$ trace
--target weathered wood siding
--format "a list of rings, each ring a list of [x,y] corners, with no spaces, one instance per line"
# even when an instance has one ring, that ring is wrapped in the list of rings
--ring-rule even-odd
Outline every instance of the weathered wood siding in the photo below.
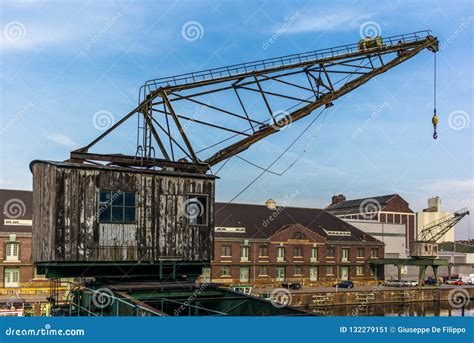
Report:
[[[153,262],[161,260],[196,261],[211,261],[213,245],[214,178],[163,173],[141,173],[124,168],[120,169],[87,167],[81,168],[68,166],[64,163],[53,163],[37,161],[32,164],[34,209],[33,214],[33,242],[32,257],[34,262],[129,261],[148,261]],[[128,224],[116,223],[99,223],[98,194],[100,189],[117,190],[136,193],[137,209],[135,223]],[[209,201],[208,226],[195,226],[187,224],[185,213],[185,204],[188,194],[202,194],[208,196]]]

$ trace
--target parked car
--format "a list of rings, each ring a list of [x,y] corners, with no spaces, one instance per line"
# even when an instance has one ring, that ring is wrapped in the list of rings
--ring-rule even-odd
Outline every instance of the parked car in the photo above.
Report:
[[[423,285],[428,286],[436,286],[437,284],[437,280],[435,278],[431,278],[431,277],[424,280]]]
[[[401,287],[403,286],[403,282],[400,280],[389,280],[385,281],[384,285],[388,287]]]
[[[342,281],[334,285],[333,287],[344,288],[350,288],[348,289],[354,288],[354,283],[352,281],[348,280],[344,281]]]
[[[445,284],[454,285],[463,285],[463,281],[460,279],[448,279],[445,283]]]
[[[462,277],[461,280],[463,283],[463,284],[468,285],[473,285],[474,283],[474,277],[466,276],[467,277]]]
[[[419,281],[417,280],[410,280],[412,281],[408,281],[409,285],[409,286],[414,287],[420,286],[419,285]]]
[[[281,286],[283,288],[285,288],[293,290],[299,290],[301,287],[301,283],[299,282],[296,282],[292,283],[282,283]]]

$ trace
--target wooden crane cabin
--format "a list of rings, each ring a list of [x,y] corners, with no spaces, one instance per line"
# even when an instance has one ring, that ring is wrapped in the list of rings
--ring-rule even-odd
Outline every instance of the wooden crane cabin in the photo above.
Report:
[[[138,170],[133,168],[65,162],[36,161],[30,165],[33,176],[33,236],[32,259],[39,269],[50,276],[95,276],[132,275],[154,276],[160,278],[188,278],[201,274],[203,267],[209,266],[213,250],[213,220],[215,177],[211,175],[161,170]]]

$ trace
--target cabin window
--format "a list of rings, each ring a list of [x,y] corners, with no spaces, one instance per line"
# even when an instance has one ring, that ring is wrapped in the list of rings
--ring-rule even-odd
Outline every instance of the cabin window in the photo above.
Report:
[[[124,192],[120,191],[101,190],[99,196],[99,221],[103,223],[134,223],[136,220],[136,196],[134,192]]]
[[[185,215],[187,219],[187,223],[191,225],[204,225],[202,226],[208,225],[208,197],[205,195],[188,195],[185,205]]]

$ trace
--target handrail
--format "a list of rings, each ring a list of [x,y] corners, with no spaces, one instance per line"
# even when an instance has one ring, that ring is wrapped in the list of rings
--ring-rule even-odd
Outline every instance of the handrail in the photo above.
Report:
[[[111,297],[114,301],[116,300],[119,302],[134,308],[134,309],[138,309],[137,308],[141,310],[157,316],[162,316],[162,314],[151,310],[140,305],[129,303],[131,302],[125,301],[125,300],[114,295],[103,293],[97,290],[91,289],[87,287],[83,286],[79,286],[80,289],[89,291],[93,293],[99,293],[107,297]],[[75,283],[67,282],[73,284]]]
[[[162,87],[186,85],[198,82],[217,79],[227,77],[233,77],[253,72],[257,72],[279,67],[295,65],[323,58],[334,57],[352,52],[359,51],[359,43],[355,43],[296,54],[292,54],[278,57],[237,64],[228,66],[181,74],[171,76],[148,80],[140,87],[139,96],[139,103],[152,91]],[[402,43],[409,43],[418,41],[431,34],[431,30],[425,30],[382,38],[382,44],[389,46],[393,46]],[[369,51],[372,49],[367,49],[364,51]]]

